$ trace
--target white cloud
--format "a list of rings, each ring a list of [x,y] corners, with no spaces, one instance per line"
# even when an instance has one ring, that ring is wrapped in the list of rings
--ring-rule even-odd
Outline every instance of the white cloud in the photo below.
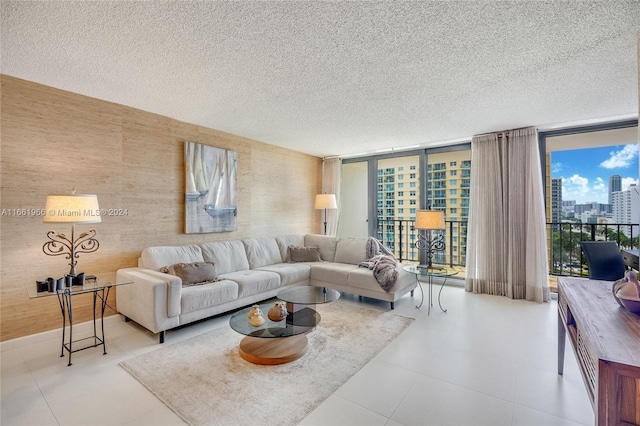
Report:
[[[628,189],[630,185],[634,184],[637,185],[638,185],[639,181],[638,179],[635,179],[631,177],[626,177],[621,179],[621,188],[623,191]]]
[[[610,158],[600,163],[600,166],[607,169],[624,168],[629,167],[637,156],[639,151],[638,144],[629,144],[624,146],[622,150],[610,152]]]
[[[562,178],[562,188],[563,192],[562,197],[565,200],[575,200],[579,204],[594,201],[605,203],[608,201],[608,189],[607,185],[603,179],[599,177],[597,178],[590,184],[589,179],[577,174],[575,174],[568,178]]]
[[[552,163],[551,167],[552,171],[552,175],[555,175],[560,174],[563,168],[563,163],[559,162],[554,162],[556,163]]]
[[[574,174],[574,175],[568,178],[562,178],[563,194],[563,199],[576,199],[584,197],[589,191],[588,183],[588,179],[580,176],[578,174]],[[565,194],[567,195],[565,198]]]
[[[592,187],[594,191],[599,192],[605,190],[609,191],[608,190],[608,185],[606,184],[605,183],[603,179],[599,177],[597,177]]]

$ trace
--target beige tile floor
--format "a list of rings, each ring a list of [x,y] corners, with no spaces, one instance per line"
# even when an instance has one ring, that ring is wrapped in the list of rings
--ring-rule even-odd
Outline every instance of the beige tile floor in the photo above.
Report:
[[[466,293],[460,286],[446,285],[441,299],[448,312],[443,314],[436,304],[428,316],[426,305],[417,310],[414,306],[419,297],[419,290],[412,300],[408,295],[397,302],[395,313],[417,319],[411,326],[300,423],[308,425],[594,425],[593,412],[573,354],[568,344],[564,376],[556,375],[556,301],[544,304],[510,300],[502,297]],[[18,425],[167,425],[183,424],[181,420],[118,365],[121,361],[158,348],[157,337],[134,324],[123,322],[118,315],[106,319],[107,355],[103,356],[101,349],[91,349],[74,354],[73,366],[67,367],[66,358],[59,358],[59,331],[1,343],[1,389],[0,422],[3,426]],[[167,333],[167,345],[213,329],[227,326],[228,316],[223,316]],[[343,294],[344,300],[386,311],[387,304]],[[88,325],[76,326],[76,334],[81,330]]]

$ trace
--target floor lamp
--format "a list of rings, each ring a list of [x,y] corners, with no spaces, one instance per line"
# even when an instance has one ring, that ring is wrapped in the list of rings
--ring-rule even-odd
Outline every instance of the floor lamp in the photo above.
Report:
[[[315,204],[314,209],[324,209],[324,235],[327,235],[327,209],[337,209],[337,203],[336,199],[335,194],[317,194],[315,200]]]
[[[44,220],[45,223],[66,223],[71,224],[71,231],[70,238],[63,233],[52,231],[47,232],[48,241],[43,245],[43,252],[48,255],[53,256],[65,255],[70,261],[70,276],[77,277],[76,268],[77,260],[80,253],[91,253],[97,251],[100,243],[95,239],[96,232],[93,228],[87,232],[82,232],[76,239],[75,230],[75,224],[101,223],[101,216],[96,195],[74,194],[72,195],[47,195]]]
[[[445,248],[445,242],[444,235],[440,234],[433,239],[431,234],[432,230],[446,230],[445,226],[444,213],[441,211],[433,210],[427,209],[429,210],[420,210],[416,212],[415,228],[419,230],[425,230],[427,237],[420,233],[416,242],[415,245],[418,250],[427,250],[427,268],[433,268],[433,262],[432,262],[434,251],[443,251]]]

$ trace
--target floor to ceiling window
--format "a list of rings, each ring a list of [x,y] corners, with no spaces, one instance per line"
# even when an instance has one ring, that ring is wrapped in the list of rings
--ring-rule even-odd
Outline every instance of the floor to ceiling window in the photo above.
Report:
[[[412,155],[382,159],[377,160],[376,208],[377,238],[382,242],[400,258],[418,261],[418,257],[414,246],[416,236],[413,230],[413,224],[419,204],[420,160],[420,155]]]
[[[638,249],[639,219],[640,200],[639,202],[638,133],[637,120],[626,122],[540,133],[541,146],[544,150],[544,168],[546,175],[547,241],[549,257],[549,270],[552,275],[568,275],[585,276],[589,274],[580,247],[580,240],[615,240],[621,248]]]
[[[466,236],[469,207],[470,174],[471,168],[471,152],[470,149],[427,153],[427,192],[426,196],[427,208],[444,211],[446,229],[444,232],[447,249],[443,252],[436,254],[435,259],[439,264],[458,265],[464,266],[466,262]]]
[[[638,248],[639,225],[638,210],[640,203],[638,199],[638,129],[637,120],[622,123],[540,132],[540,142],[545,179],[549,268],[551,275],[586,275],[586,266],[579,247],[580,240],[614,239],[623,247]],[[422,262],[421,254],[415,247],[417,232],[414,225],[417,210],[427,208],[444,211],[446,228],[443,232],[447,248],[434,256],[437,263],[463,267],[466,263],[466,243],[471,166],[471,150],[470,143],[453,146],[343,160],[342,205],[338,236],[374,236],[383,242],[403,262]],[[597,163],[587,165],[596,154],[600,158]],[[584,169],[571,171],[570,165]],[[554,276],[549,278],[552,289]]]
[[[399,154],[343,160],[342,206],[338,236],[354,236],[352,231],[362,226],[364,210],[367,210],[368,233],[384,243],[403,262],[422,262],[421,253],[415,246],[418,234],[414,226],[417,210],[427,208],[445,212],[446,230],[431,232],[445,234],[446,250],[435,254],[434,260],[438,263],[451,265],[464,266],[466,259],[466,226],[469,206],[470,152],[469,143],[452,147],[422,150]],[[366,209],[358,202],[364,193],[368,194],[368,205]],[[369,184],[366,190],[362,179],[366,173]],[[347,211],[344,205],[353,205],[353,211]]]

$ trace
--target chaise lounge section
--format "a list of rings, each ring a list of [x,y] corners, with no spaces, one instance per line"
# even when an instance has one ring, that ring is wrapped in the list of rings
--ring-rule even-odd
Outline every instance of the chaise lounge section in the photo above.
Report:
[[[370,269],[358,265],[367,259],[367,238],[341,238],[312,234],[210,242],[197,245],[147,247],[142,252],[136,267],[117,270],[117,282],[130,282],[134,284],[118,287],[116,294],[118,310],[127,318],[158,334],[160,343],[165,341],[165,331],[180,326],[272,298],[282,289],[294,286],[309,285],[332,288],[339,291],[390,302],[391,310],[395,301],[416,287],[415,277],[403,270],[399,263],[394,267],[398,275],[389,291],[383,290]]]

